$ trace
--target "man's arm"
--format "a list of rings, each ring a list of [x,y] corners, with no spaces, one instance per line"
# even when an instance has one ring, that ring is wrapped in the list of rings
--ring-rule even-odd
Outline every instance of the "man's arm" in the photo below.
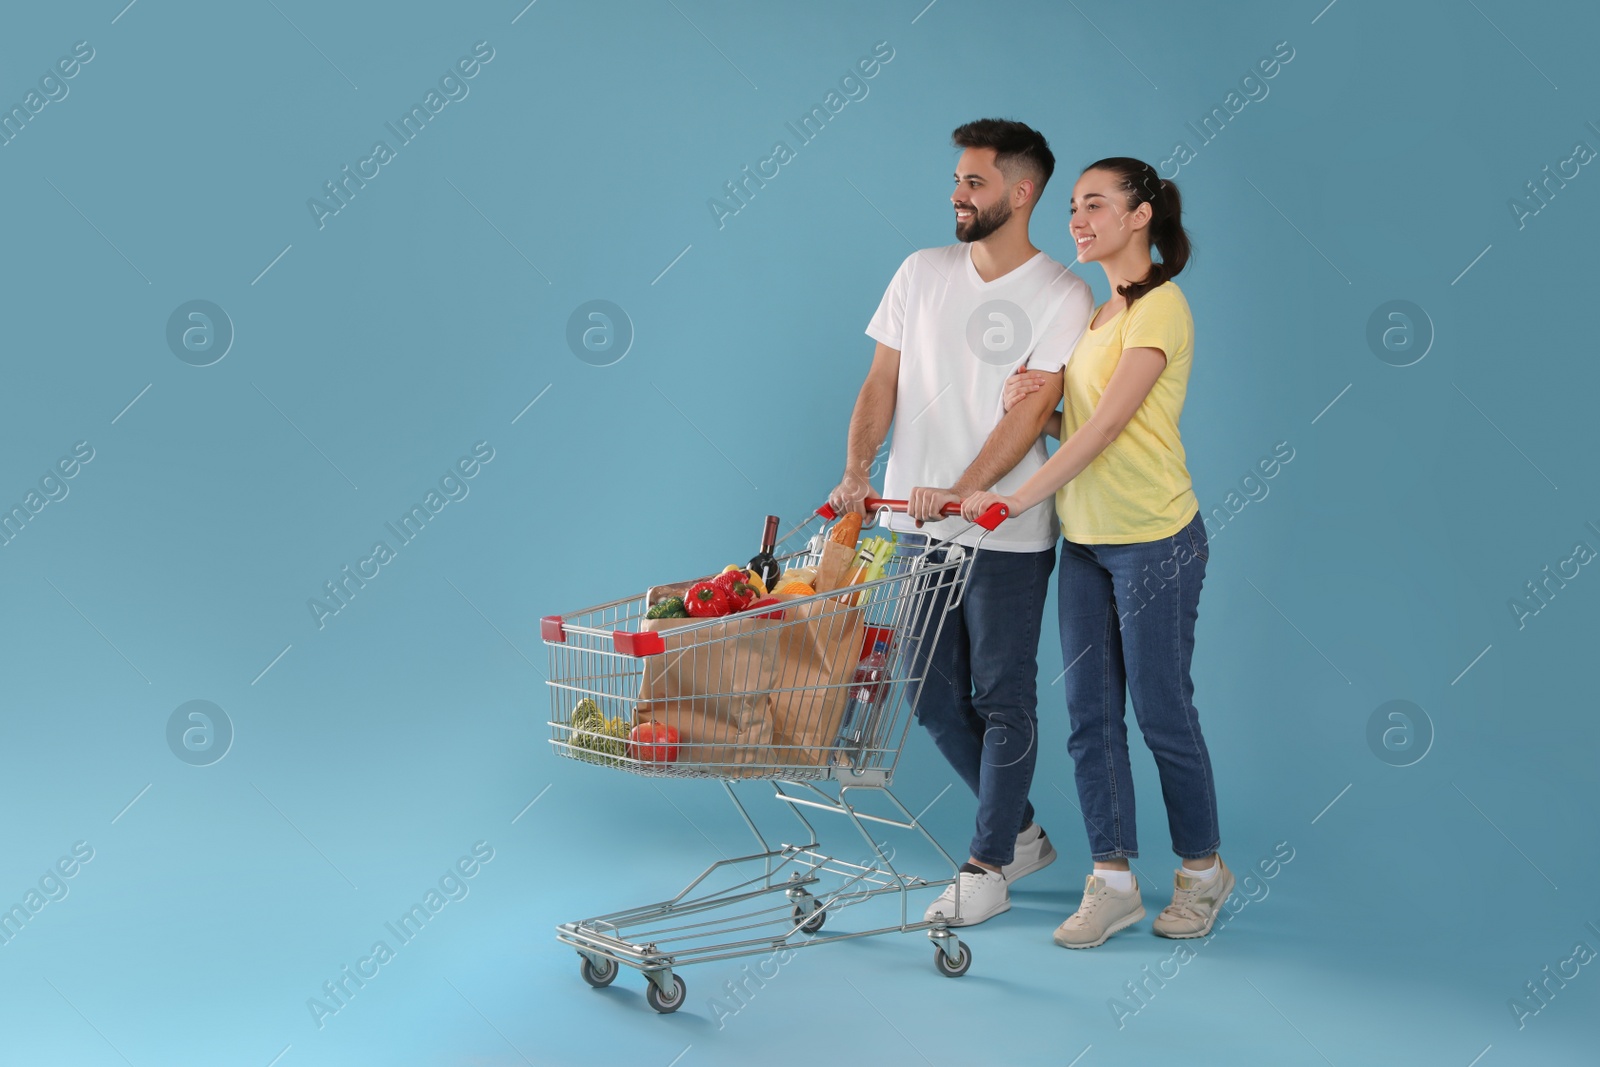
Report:
[[[912,490],[907,513],[920,520],[937,519],[945,503],[958,502],[972,493],[986,490],[1015,467],[1039,438],[1062,396],[1062,375],[1057,372],[1048,375],[1039,388],[1022,398],[1004,415],[988,437],[979,453],[956,483],[947,489],[918,487]]]
[[[864,512],[863,500],[872,492],[870,473],[873,459],[886,437],[893,420],[896,406],[900,352],[878,341],[871,367],[859,393],[850,422],[845,470],[840,482],[829,496],[829,503],[839,512]]]
[[[1012,470],[1038,439],[1062,397],[1062,376],[1058,373],[1048,375],[1045,383],[1006,413],[987,439],[979,454],[950,491],[961,497],[988,488]]]

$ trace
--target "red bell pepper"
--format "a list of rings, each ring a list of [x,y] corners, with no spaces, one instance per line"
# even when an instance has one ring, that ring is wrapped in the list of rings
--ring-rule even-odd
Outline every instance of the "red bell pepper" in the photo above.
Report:
[[[690,616],[700,618],[720,617],[729,614],[733,609],[729,593],[723,586],[713,581],[700,581],[691,586],[684,596],[685,608]]]
[[[730,611],[735,613],[745,610],[757,599],[758,590],[748,582],[747,577],[743,571],[726,571],[711,579],[712,584],[719,586],[727,592],[730,603]]]
[[[757,599],[749,605],[747,610],[759,613],[754,617],[778,620],[784,619],[783,601],[776,597],[769,596]]]

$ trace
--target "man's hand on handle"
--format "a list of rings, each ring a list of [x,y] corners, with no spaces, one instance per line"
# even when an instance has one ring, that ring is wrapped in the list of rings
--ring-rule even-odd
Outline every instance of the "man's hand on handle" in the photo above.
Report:
[[[877,496],[868,478],[864,474],[853,471],[846,471],[839,485],[829,494],[828,502],[838,514],[855,513],[864,515],[864,501],[868,496]]]
[[[907,514],[918,521],[919,527],[923,521],[934,521],[943,517],[942,512],[945,505],[951,503],[959,503],[962,499],[960,493],[948,489],[924,487],[915,487],[909,492],[908,499]]]

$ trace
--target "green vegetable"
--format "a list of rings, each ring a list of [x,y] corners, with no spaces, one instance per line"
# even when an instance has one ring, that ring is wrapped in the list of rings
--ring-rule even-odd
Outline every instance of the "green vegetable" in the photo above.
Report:
[[[571,719],[570,743],[573,747],[584,751],[577,753],[578,758],[611,766],[620,766],[623,760],[613,758],[627,755],[627,741],[631,728],[627,720],[621,717],[607,718],[593,699],[585,698],[574,709]]]
[[[895,551],[895,542],[881,537],[865,538],[861,543],[857,558],[860,569],[856,582],[870,582],[884,577],[888,563],[893,559]],[[869,594],[863,593],[862,598]]]
[[[603,726],[605,718],[597,703],[592,698],[585,698],[578,703],[571,716],[572,727],[588,729],[597,726]]]
[[[689,617],[682,597],[666,597],[651,607],[646,614],[646,619],[680,618]]]

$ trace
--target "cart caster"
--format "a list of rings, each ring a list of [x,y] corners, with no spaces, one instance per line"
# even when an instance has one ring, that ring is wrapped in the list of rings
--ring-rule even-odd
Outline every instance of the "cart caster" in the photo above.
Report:
[[[972,954],[970,948],[967,944],[958,942],[958,954],[956,960],[952,962],[947,955],[943,946],[936,943],[935,962],[936,968],[941,975],[948,977],[959,977],[967,973],[972,961]]]
[[[654,980],[649,981],[646,988],[646,1000],[657,1013],[668,1014],[677,1011],[686,1001],[686,984],[680,976],[672,975],[673,992],[670,997],[663,994]]]
[[[595,988],[603,988],[610,985],[618,975],[620,967],[616,961],[608,959],[602,959],[597,963],[586,956],[580,956],[580,973],[585,982]]]
[[[793,918],[803,932],[813,934],[819,931],[824,925],[826,914],[813,895],[801,889],[789,889],[788,895],[794,905]]]
[[[794,920],[800,924],[800,930],[808,934],[815,934],[823,928],[826,917],[826,911],[818,907],[807,916],[807,911],[803,905],[796,905],[794,912]]]

